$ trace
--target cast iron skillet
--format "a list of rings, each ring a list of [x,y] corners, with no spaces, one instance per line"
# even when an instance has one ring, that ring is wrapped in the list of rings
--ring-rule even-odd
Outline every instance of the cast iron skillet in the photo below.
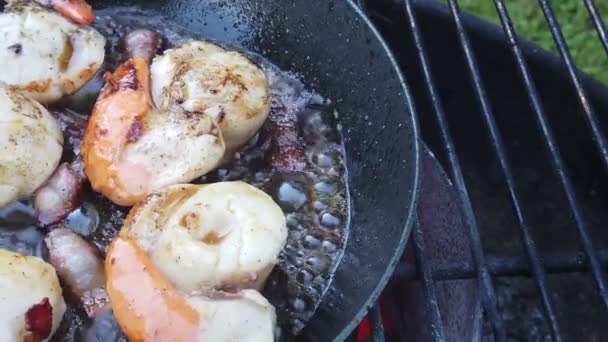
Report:
[[[157,10],[189,30],[227,45],[260,53],[284,70],[289,70],[301,75],[306,84],[333,101],[339,114],[345,137],[351,210],[350,233],[344,256],[335,274],[335,278],[317,311],[301,335],[302,340],[345,339],[375,301],[388,280],[401,254],[411,229],[418,183],[418,139],[413,106],[404,80],[391,54],[377,32],[353,2],[345,0],[231,0],[227,1],[201,0],[101,0],[91,2],[95,8],[133,5]]]

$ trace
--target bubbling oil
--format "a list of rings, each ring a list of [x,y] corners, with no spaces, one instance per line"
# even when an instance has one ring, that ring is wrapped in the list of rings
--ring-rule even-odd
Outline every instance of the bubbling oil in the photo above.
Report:
[[[329,101],[309,90],[294,74],[281,70],[261,56],[242,51],[267,72],[272,98],[269,119],[257,135],[225,165],[199,179],[196,183],[241,180],[268,192],[285,212],[289,232],[286,246],[280,255],[280,259],[263,292],[276,308],[282,337],[298,334],[315,312],[329,286],[334,272],[342,256],[348,233],[349,206],[344,151],[337,116]],[[174,47],[189,40],[205,38],[189,32],[153,11],[118,7],[98,11],[94,27],[107,38],[106,59],[102,72],[112,70],[127,58],[120,45],[122,36],[133,29],[146,27],[163,35],[165,49]],[[120,229],[129,209],[116,206],[100,195],[88,191],[84,205],[66,219],[66,224],[97,246],[104,256],[110,242]],[[99,340],[105,340],[104,336],[114,340],[121,334],[111,317],[104,316],[102,322],[90,322],[78,307],[69,303],[70,308],[53,341],[88,340],[82,336],[96,335]],[[296,171],[279,170],[271,164],[278,151],[273,146],[273,133],[275,127],[287,127],[297,133],[301,163],[306,166]],[[13,231],[0,230],[0,248],[6,245],[26,254],[41,255],[42,234],[32,230],[33,223],[27,205],[22,205],[19,212],[12,212],[22,221],[16,221],[21,228],[30,227],[30,232],[20,237]],[[86,94],[66,101],[66,106],[88,114],[103,83],[99,75],[85,87]],[[11,225],[0,216],[0,227]],[[8,218],[10,211],[3,214]]]

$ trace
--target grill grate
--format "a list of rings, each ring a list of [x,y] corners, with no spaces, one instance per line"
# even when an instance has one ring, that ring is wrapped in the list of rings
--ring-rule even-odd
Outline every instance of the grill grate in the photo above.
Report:
[[[417,225],[411,234],[413,234],[415,254],[417,268],[422,271],[423,293],[426,299],[427,306],[426,309],[426,315],[429,317],[431,324],[430,328],[433,339],[437,341],[440,341],[444,339],[444,333],[439,310],[435,293],[431,271],[424,257],[424,243],[421,229]]]
[[[594,26],[597,31],[600,38],[602,44],[607,55],[608,55],[608,34],[605,25],[602,20],[600,16],[597,8],[593,0],[585,0],[585,4],[589,12],[593,22]]]
[[[560,326],[547,282],[547,273],[573,272],[590,270],[596,285],[598,295],[608,308],[608,293],[605,273],[601,266],[608,261],[608,250],[598,250],[594,247],[589,231],[587,219],[584,215],[570,175],[567,170],[536,86],[521,48],[520,43],[503,0],[494,0],[503,31],[527,94],[529,105],[534,112],[550,161],[563,189],[585,254],[553,255],[541,257],[531,233],[533,229],[527,218],[526,209],[522,202],[502,136],[498,127],[477,61],[461,18],[461,13],[456,0],[449,0],[448,5],[479,107],[504,179],[508,188],[512,206],[517,219],[520,233],[526,256],[506,258],[486,257],[481,240],[477,220],[468,191],[457,150],[450,131],[434,77],[416,15],[415,0],[402,0],[404,9],[424,78],[426,93],[430,100],[442,143],[448,159],[448,171],[459,196],[461,208],[469,234],[474,264],[453,263],[433,264],[422,258],[424,248],[421,230],[415,227],[412,236],[417,266],[405,269],[406,278],[418,277],[421,281],[431,335],[434,341],[445,341],[433,280],[476,278],[480,279],[480,288],[484,312],[492,327],[495,341],[506,341],[506,330],[498,309],[492,276],[515,275],[531,275],[539,291],[551,335],[554,341],[562,341]],[[598,118],[579,77],[559,24],[548,0],[538,0],[570,81],[579,101],[604,168],[608,171],[608,142],[600,127]],[[593,0],[584,0],[589,16],[608,56],[608,33]],[[372,340],[384,341],[378,305],[371,310]],[[365,1],[359,0],[359,5],[365,10]]]

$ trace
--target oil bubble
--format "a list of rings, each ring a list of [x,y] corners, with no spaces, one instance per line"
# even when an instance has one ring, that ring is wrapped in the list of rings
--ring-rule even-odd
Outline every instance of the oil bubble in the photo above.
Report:
[[[337,227],[341,224],[341,220],[339,218],[328,212],[322,214],[320,222],[324,227],[328,228],[333,229]]]
[[[304,239],[304,246],[305,248],[314,249],[318,248],[321,244],[321,241],[317,238],[311,235],[307,235]]]
[[[307,306],[307,304],[305,300],[299,297],[298,297],[291,301],[291,308],[297,312],[302,312],[306,310]]]
[[[328,261],[325,257],[321,256],[312,256],[306,260],[306,264],[311,271],[318,274],[324,272],[327,267]]]
[[[326,252],[332,253],[336,251],[337,249],[337,247],[333,242],[329,241],[324,241],[323,240],[322,245],[323,250],[328,251]]]
[[[302,207],[306,203],[307,199],[305,192],[292,184],[288,182],[283,182],[279,187],[277,196],[279,204],[286,210],[294,210],[296,211]]]
[[[311,283],[313,279],[313,277],[308,271],[304,270],[300,270],[297,275],[296,278],[297,281],[302,284],[307,285]]]
[[[324,210],[328,208],[328,205],[320,201],[315,201],[313,204],[313,206],[317,212],[323,211]]]
[[[337,186],[335,183],[323,182],[319,182],[314,185],[315,190],[320,193],[326,195],[330,196],[335,194],[337,191]]]

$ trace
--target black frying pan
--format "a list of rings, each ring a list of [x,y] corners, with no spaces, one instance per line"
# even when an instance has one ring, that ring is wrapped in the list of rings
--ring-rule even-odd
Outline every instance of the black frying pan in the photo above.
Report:
[[[293,71],[302,76],[306,84],[334,101],[337,110],[340,114],[346,146],[351,209],[350,234],[343,259],[338,268],[331,286],[314,316],[300,336],[305,340],[320,340],[343,339],[347,337],[377,298],[387,281],[401,255],[411,227],[418,184],[418,148],[417,131],[413,107],[404,81],[392,56],[377,32],[353,2],[345,0],[328,1],[324,0],[232,0],[228,1],[170,0],[149,1],[145,0],[91,1],[95,8],[134,5],[158,11],[191,31],[227,45],[260,53],[283,69]]]

